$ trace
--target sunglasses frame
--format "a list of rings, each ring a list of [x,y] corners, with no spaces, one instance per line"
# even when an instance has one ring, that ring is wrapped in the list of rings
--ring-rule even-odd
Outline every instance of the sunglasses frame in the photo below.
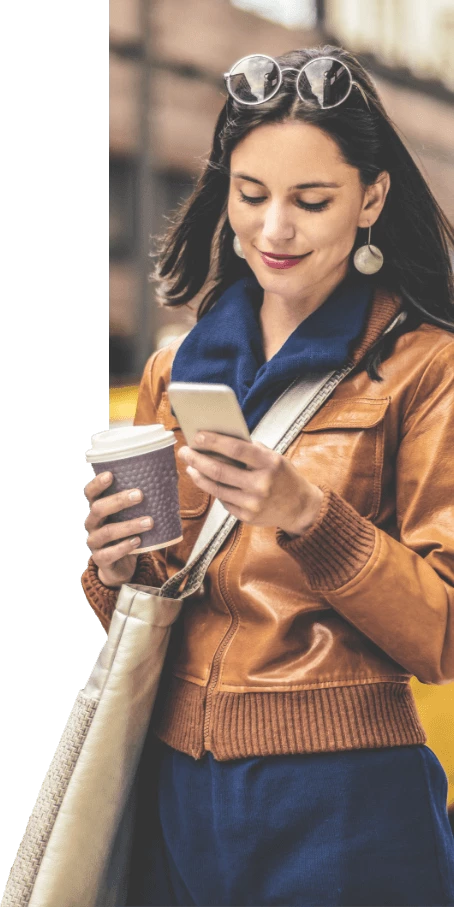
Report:
[[[292,70],[298,73],[296,80],[296,88],[298,95],[303,103],[307,103],[307,99],[301,95],[298,84],[302,74],[308,66],[319,60],[330,60],[338,63],[346,69],[349,77],[350,82],[348,90],[344,98],[334,104],[327,106],[320,105],[319,109],[328,110],[340,105],[347,99],[351,92],[353,86],[357,86],[367,104],[367,100],[361,87],[353,79],[351,71],[347,64],[335,57],[322,55],[311,59],[300,69],[293,67],[281,67],[277,61],[269,55],[263,54],[249,54],[235,62],[229,72],[223,74],[225,85],[230,96],[238,103],[247,106],[257,106],[270,100],[279,90],[282,84],[283,72]],[[277,67],[279,74],[279,80],[278,84],[271,94],[263,100],[255,101],[246,101],[240,100],[235,96],[230,87],[229,83],[233,71],[240,63],[254,57],[261,57],[269,60]]]

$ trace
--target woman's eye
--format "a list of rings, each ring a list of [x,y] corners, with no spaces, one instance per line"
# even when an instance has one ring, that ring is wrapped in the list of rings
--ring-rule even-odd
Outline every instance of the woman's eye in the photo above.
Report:
[[[240,189],[240,201],[243,201],[251,204],[255,204],[259,203],[265,199],[266,198],[265,196],[261,197],[252,197],[245,195]]]
[[[321,202],[312,204],[297,200],[296,202],[298,206],[310,212],[316,212],[324,210],[329,204],[329,200],[325,200]],[[259,204],[265,200],[266,200],[266,196],[254,197],[249,196],[240,190],[240,201],[253,205]]]
[[[300,200],[297,200],[297,204],[305,210],[315,212],[324,210],[328,206],[329,202],[328,200],[323,201],[318,203],[309,204],[304,202]]]

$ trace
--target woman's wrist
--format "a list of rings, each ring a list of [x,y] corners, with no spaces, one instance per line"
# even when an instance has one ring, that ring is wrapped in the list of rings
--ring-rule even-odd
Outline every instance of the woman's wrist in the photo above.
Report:
[[[294,538],[301,535],[310,528],[317,520],[319,516],[324,497],[324,493],[322,489],[315,485],[313,485],[313,492],[309,503],[304,510],[303,516],[291,528],[291,530],[287,529],[285,531],[290,538]]]
[[[96,567],[91,557],[90,561],[96,571],[97,581],[107,590],[114,592],[119,592],[123,583],[133,583],[141,585],[149,585],[155,587],[159,587],[166,581],[167,577],[163,570],[159,570],[159,564],[155,562],[151,552],[142,552],[137,555],[135,567],[133,574],[127,579],[125,578],[120,584],[108,584],[103,578],[102,569]]]
[[[103,576],[101,568],[98,568],[98,578],[103,585],[107,588],[112,589],[117,589],[117,590],[121,588],[121,584],[112,584],[106,581],[106,580]]]

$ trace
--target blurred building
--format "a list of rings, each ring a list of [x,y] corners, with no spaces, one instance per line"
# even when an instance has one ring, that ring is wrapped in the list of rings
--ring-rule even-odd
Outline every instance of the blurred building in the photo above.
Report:
[[[454,18],[453,2],[434,0],[430,4],[411,0],[272,0],[110,0],[110,360],[112,385],[135,384],[150,353],[193,325],[196,316],[187,310],[158,308],[148,276],[153,264],[147,253],[154,248],[152,238],[162,232],[171,213],[189,193],[210,148],[214,124],[225,97],[222,75],[240,57],[258,51],[274,56],[299,46],[313,46],[332,39],[360,55],[372,74],[385,104],[450,217],[454,216],[454,114],[452,106],[454,87],[454,63],[452,56]]]
[[[409,76],[427,83],[432,83],[432,89],[439,92],[442,87],[454,93],[454,0],[402,0],[329,0],[325,4],[325,28],[347,46],[359,54],[373,54],[377,62],[395,70],[395,78],[400,72],[406,81]]]

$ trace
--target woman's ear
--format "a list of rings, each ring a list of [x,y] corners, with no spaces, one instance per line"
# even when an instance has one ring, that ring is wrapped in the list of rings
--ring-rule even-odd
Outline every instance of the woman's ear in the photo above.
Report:
[[[358,222],[358,227],[363,227],[373,226],[382,211],[391,183],[390,176],[387,171],[382,171],[375,182],[366,188]]]

